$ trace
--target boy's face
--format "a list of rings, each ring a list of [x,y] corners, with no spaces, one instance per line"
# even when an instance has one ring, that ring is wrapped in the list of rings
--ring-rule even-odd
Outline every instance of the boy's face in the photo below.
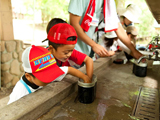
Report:
[[[51,45],[49,49],[51,53],[52,53],[55,58],[63,62],[66,62],[68,60],[72,53],[74,49],[75,45],[61,45],[63,46],[59,46],[56,51]]]
[[[124,23],[127,25],[130,25],[132,22],[125,17],[124,19]]]

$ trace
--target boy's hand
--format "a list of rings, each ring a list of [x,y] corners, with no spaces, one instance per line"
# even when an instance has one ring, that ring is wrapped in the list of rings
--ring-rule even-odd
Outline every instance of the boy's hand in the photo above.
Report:
[[[112,56],[116,53],[113,51],[108,51],[109,55],[100,55],[100,57],[107,57]]]
[[[109,54],[107,50],[102,46],[98,44],[94,44],[96,45],[92,46],[93,51],[99,55],[100,56],[109,56]]]
[[[70,74],[79,78],[83,80],[85,84],[86,83],[91,83],[91,80],[88,75],[86,75],[77,69],[76,69],[72,67],[68,67],[68,74]]]
[[[115,51],[109,51],[109,55],[112,56],[115,54]]]
[[[84,83],[91,83],[91,79],[86,75],[84,75],[83,78]]]

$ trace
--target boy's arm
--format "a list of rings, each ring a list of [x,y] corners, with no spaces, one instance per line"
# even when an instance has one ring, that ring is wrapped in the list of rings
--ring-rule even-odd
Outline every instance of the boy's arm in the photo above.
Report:
[[[68,72],[68,67],[66,66],[62,66],[64,67],[59,67],[64,73],[65,74],[61,75],[54,80],[52,81],[60,81],[65,77]]]
[[[84,62],[86,65],[86,72],[89,78],[92,79],[93,71],[93,60],[88,56],[86,56],[84,60]]]
[[[72,67],[68,67],[68,74],[70,74],[79,78],[83,79],[84,81],[84,83],[90,83],[91,81],[91,79],[86,75],[80,71]]]
[[[83,42],[92,47],[93,51],[99,55],[108,55],[108,52],[105,48],[98,44],[94,41],[86,34],[82,28],[79,23],[81,18],[81,16],[78,16],[71,13],[69,13],[70,20],[70,24],[74,27],[76,31],[78,36]]]
[[[115,31],[118,37],[131,51],[131,53],[133,56],[134,57],[137,59],[138,59],[143,55],[138,51],[137,51],[129,39],[126,33],[120,24],[119,22],[118,27],[119,28]]]

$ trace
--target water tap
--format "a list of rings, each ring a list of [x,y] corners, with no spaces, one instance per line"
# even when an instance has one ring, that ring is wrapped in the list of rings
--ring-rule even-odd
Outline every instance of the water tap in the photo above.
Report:
[[[153,55],[149,55],[140,57],[137,61],[138,65],[140,63],[142,59],[154,60],[155,61],[160,61],[160,56],[159,58],[160,50],[158,49],[157,49],[153,51]],[[153,57],[154,56],[156,57]]]
[[[153,53],[155,56],[156,57],[152,59],[155,61],[160,61],[160,58],[159,53],[160,55],[160,49],[157,49],[153,51]]]
[[[142,59],[146,59],[151,60],[152,55],[147,55],[149,56],[144,56],[140,57],[137,61],[138,65],[140,63]]]

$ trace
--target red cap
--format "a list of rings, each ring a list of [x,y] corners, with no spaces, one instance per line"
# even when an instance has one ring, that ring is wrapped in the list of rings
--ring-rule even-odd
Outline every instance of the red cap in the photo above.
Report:
[[[77,35],[75,29],[70,25],[66,23],[60,23],[55,25],[49,30],[49,32],[47,38],[48,40],[54,43],[61,44],[76,44],[77,42]],[[76,40],[72,41],[67,41],[67,38],[71,37],[74,36],[76,37]]]
[[[24,69],[25,72],[32,73],[36,78],[45,83],[49,83],[51,82],[61,75],[65,73],[57,66],[56,61],[53,55],[46,49],[40,46],[36,46],[32,45],[31,47],[26,48],[22,55],[22,60],[23,64],[22,65]]]

